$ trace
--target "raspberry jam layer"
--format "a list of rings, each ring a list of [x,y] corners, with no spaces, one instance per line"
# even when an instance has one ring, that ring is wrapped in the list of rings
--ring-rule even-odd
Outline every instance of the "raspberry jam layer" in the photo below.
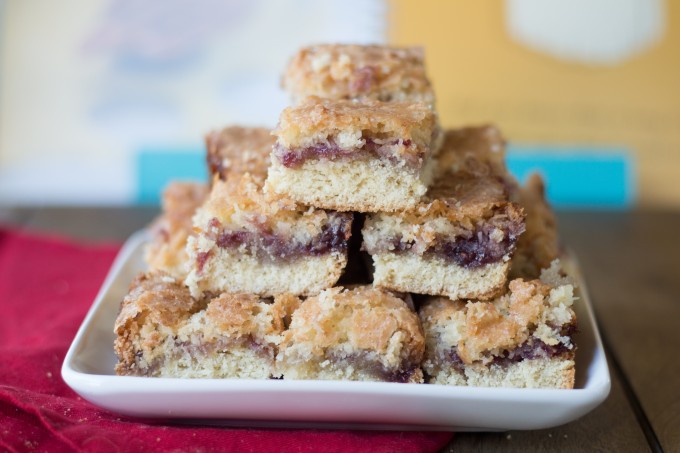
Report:
[[[498,224],[483,224],[466,236],[459,236],[452,240],[445,237],[438,237],[424,253],[425,256],[437,256],[465,268],[477,268],[502,261],[514,251],[519,236],[524,232],[525,226],[522,221],[513,221],[509,220]],[[390,253],[408,253],[415,247],[415,241],[404,241],[401,236],[388,238],[370,247],[365,247],[370,254]],[[494,238],[494,233],[498,228],[503,232],[503,238],[499,241]]]
[[[273,154],[286,168],[299,168],[308,160],[321,160],[355,159],[378,158],[385,159],[394,164],[404,161],[410,168],[418,168],[422,165],[423,151],[417,150],[414,143],[410,140],[394,139],[377,141],[370,138],[365,138],[365,144],[359,148],[344,149],[331,140],[303,148],[287,148],[277,143],[273,149]]]
[[[210,358],[218,355],[225,351],[237,349],[247,349],[257,356],[273,363],[276,355],[275,345],[254,339],[250,334],[244,337],[232,338],[220,338],[198,343],[175,341],[174,346],[145,366],[141,366],[143,355],[143,351],[136,351],[136,362],[127,367],[127,375],[133,375],[155,377],[159,376],[163,368],[170,363],[189,357],[200,362],[202,358]]]
[[[209,153],[206,159],[208,167],[211,175],[219,175],[220,180],[226,180],[226,175],[227,171],[224,165],[224,159],[219,155],[215,153]]]
[[[550,359],[558,357],[563,357],[574,353],[576,349],[572,342],[570,345],[560,342],[555,345],[549,345],[536,337],[530,337],[528,340],[515,348],[506,351],[501,355],[491,357],[490,364],[497,365],[504,367],[526,360],[539,359]],[[440,365],[446,364],[463,374],[466,365],[460,357],[455,346],[447,351],[438,351],[435,361]],[[577,330],[577,325],[574,323],[565,325],[555,329],[560,332],[560,335],[570,338]]]
[[[267,359],[273,362],[275,358],[276,352],[275,345],[255,339],[251,334],[246,336],[234,338],[221,338],[204,342],[195,343],[175,341],[175,350],[170,354],[172,358],[177,359],[185,355],[192,357],[209,357],[217,355],[222,351],[227,351],[235,349],[247,349],[259,357]]]
[[[245,246],[251,253],[259,258],[266,258],[276,260],[283,260],[292,259],[303,256],[322,256],[335,252],[346,253],[348,245],[348,241],[351,235],[352,213],[328,212],[328,221],[321,229],[320,233],[306,242],[297,242],[288,237],[283,237],[263,227],[257,231],[245,230],[234,231],[224,228],[217,219],[213,219],[210,223],[212,227],[217,227],[218,232],[214,234],[212,238],[218,247],[225,249],[239,248]]]
[[[375,353],[370,353],[360,352],[348,354],[343,354],[335,352],[327,355],[328,359],[336,364],[339,368],[349,366],[366,374],[371,376],[378,381],[400,383],[405,383],[410,382],[413,376],[420,368],[420,364],[403,361],[395,368],[388,368],[375,358]]]

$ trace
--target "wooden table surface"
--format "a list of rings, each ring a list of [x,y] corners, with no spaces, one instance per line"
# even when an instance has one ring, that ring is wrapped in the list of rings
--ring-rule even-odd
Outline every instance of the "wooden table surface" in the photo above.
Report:
[[[680,212],[637,211],[633,212],[563,212],[559,214],[561,234],[565,243],[575,251],[582,264],[606,347],[612,378],[612,388],[609,398],[591,413],[572,423],[548,430],[499,433],[458,433],[446,451],[606,451],[680,451],[680,361],[676,355],[680,342],[680,230]],[[155,208],[0,208],[0,224],[10,224],[37,231],[56,232],[87,241],[108,240],[121,241],[148,223],[158,213]]]

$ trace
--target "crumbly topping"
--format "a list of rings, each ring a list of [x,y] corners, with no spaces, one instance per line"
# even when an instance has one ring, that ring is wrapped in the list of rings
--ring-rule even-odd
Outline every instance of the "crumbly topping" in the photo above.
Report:
[[[208,196],[208,189],[205,184],[184,182],[171,182],[164,191],[162,199],[162,214],[154,223],[151,228],[153,238],[146,248],[145,253],[145,259],[151,270],[165,271],[177,278],[182,278],[186,273],[185,267],[187,260],[186,247],[187,239],[192,233],[192,217],[198,208]]]
[[[494,176],[504,178],[508,175],[505,163],[505,148],[506,142],[498,128],[493,125],[482,125],[446,130],[444,134],[443,143],[438,157],[440,169],[445,173],[449,172],[454,174],[463,173],[474,176]]]
[[[426,75],[424,61],[424,52],[422,48],[401,48],[371,45],[349,45],[329,44],[313,46],[301,49],[291,60],[282,79],[283,88],[297,100],[313,95],[331,99],[374,99],[382,101],[421,101],[431,104],[435,101],[431,85]]]
[[[263,181],[266,177],[270,161],[270,155],[275,139],[270,130],[266,128],[231,126],[218,131],[214,131],[205,136],[205,140],[207,151],[207,160],[212,176],[218,175],[221,179],[226,180],[229,175],[238,176],[249,172],[254,179]]]
[[[268,234],[300,243],[305,243],[319,236],[330,223],[341,221],[348,229],[352,219],[352,215],[299,206],[288,199],[264,193],[261,182],[256,180],[248,173],[238,178],[231,178],[226,181],[215,180],[208,200],[198,211],[194,218],[194,230],[197,234],[210,235],[220,234],[220,230],[237,231],[248,231],[258,234]]]
[[[191,218],[197,209],[206,199],[209,191],[208,187],[203,183],[181,182],[176,181],[170,183],[163,192],[162,199],[162,208],[164,220],[171,226],[173,230],[182,230],[186,231],[191,230]]]
[[[247,173],[225,181],[215,180],[211,189],[208,199],[198,211],[194,219],[194,227],[202,227],[196,222],[196,218],[211,217],[216,217],[224,223],[229,223],[234,216],[234,221],[239,217],[250,217],[254,223],[261,223],[265,221],[265,217],[284,216],[294,216],[304,208],[300,208],[292,201],[284,197],[278,197],[272,194],[266,194],[263,190],[263,183]]]
[[[258,329],[259,318],[266,312],[267,305],[263,305],[260,297],[250,294],[228,294],[226,293],[211,301],[206,310],[206,317],[210,322],[213,332],[204,330],[205,336],[210,336],[216,334],[243,335],[248,334]],[[263,329],[265,334],[278,333],[283,330],[283,317],[269,320]]]
[[[419,363],[424,350],[422,331],[416,314],[410,310],[405,301],[389,292],[368,286],[362,286],[352,289],[338,287],[326,290],[302,302],[298,310],[294,312],[289,330],[285,331],[280,353],[285,354],[288,348],[306,350],[307,355],[322,358],[330,351],[343,351],[349,355],[356,355],[363,352],[377,352],[385,366],[393,368],[400,366],[404,362]]]
[[[404,212],[396,214],[383,213],[373,214],[367,217],[362,231],[364,243],[363,248],[368,251],[385,249],[391,244],[396,247],[395,241],[411,244],[408,249],[420,255],[442,241],[450,242],[460,237],[469,239],[476,234],[481,234],[498,243],[508,240],[508,234],[514,238],[522,236],[524,215],[522,209],[511,203],[507,203],[479,211],[478,216],[472,215],[464,216],[452,210],[428,210],[424,216],[417,213]]]
[[[286,108],[281,114],[278,125],[274,132],[277,137],[279,145],[289,149],[297,149],[332,143],[347,150],[360,149],[368,139],[375,143],[395,142],[395,153],[428,154],[436,131],[436,117],[432,110],[424,103],[385,103],[373,101],[358,102],[354,101],[339,101],[327,100],[311,96],[300,105]]]
[[[541,270],[547,268],[553,261],[559,257],[560,251],[556,217],[545,198],[545,190],[542,178],[537,174],[533,174],[519,192],[519,203],[526,213],[526,231],[519,239],[510,274],[515,277],[536,278],[540,275]]]
[[[519,235],[523,231],[524,211],[518,204],[510,202],[505,176],[503,140],[496,128],[491,126],[446,130],[444,142],[437,158],[440,170],[428,192],[414,209],[398,213],[379,213],[368,216],[363,230],[365,246],[368,250],[382,248],[381,241],[397,239],[414,244],[412,249],[419,254],[427,250],[443,237],[450,239],[461,236],[467,237],[483,228],[490,230],[493,240],[502,241],[509,228],[513,229],[513,234]]]
[[[170,327],[175,327],[197,310],[201,308],[201,303],[192,298],[188,289],[166,274],[159,272],[155,272],[147,274],[141,274],[136,277],[131,284],[129,292],[124,299],[121,306],[121,310],[115,324],[115,331],[119,334],[126,324],[132,321],[155,323]]]
[[[427,193],[423,202],[409,214],[415,218],[423,220],[434,217],[444,217],[452,221],[464,222],[470,219],[483,218],[490,218],[501,208],[508,205],[512,205],[511,210],[523,216],[523,210],[518,204],[508,203],[508,195],[502,183],[498,178],[490,176],[477,177],[462,173],[448,173],[437,178]]]
[[[463,363],[468,364],[479,361],[485,362],[519,346],[532,336],[549,345],[555,345],[561,342],[572,348],[571,339],[561,334],[561,327],[575,323],[575,315],[571,307],[575,299],[573,285],[563,282],[558,286],[552,286],[547,281],[515,279],[509,283],[509,292],[492,302],[454,301],[444,297],[431,298],[423,304],[419,313],[424,329],[429,350],[450,350],[454,348]]]
[[[210,301],[205,310],[192,316],[182,327],[177,330],[177,338],[181,341],[190,341],[197,343],[215,341],[221,338],[242,338],[247,337],[259,344],[268,343],[275,345],[279,343],[281,334],[285,327],[284,321],[287,314],[287,305],[290,296],[276,297],[272,303],[267,299],[251,294],[234,294],[224,293]]]
[[[571,285],[575,286],[574,280],[571,274],[570,275],[565,267],[564,269],[560,260],[556,258],[546,267],[540,271],[540,280],[546,284],[554,287]]]
[[[509,175],[505,166],[505,143],[497,128],[493,126],[480,126],[445,130],[444,139],[437,158],[438,164],[438,173],[423,202],[416,210],[415,214],[421,216],[432,214],[436,216],[444,215],[453,220],[468,217],[478,217],[486,215],[495,208],[509,202],[508,180]]]
[[[419,256],[434,255],[461,266],[475,268],[508,260],[515,249],[516,241],[523,231],[523,217],[511,204],[500,208],[490,217],[471,218],[461,222],[453,222],[443,217],[430,219],[423,223],[410,223],[404,217],[382,214],[368,218],[363,229],[363,240],[362,249],[373,255],[405,252]]]
[[[272,306],[272,311],[275,318],[283,320],[283,324],[285,329],[289,327],[292,320],[292,315],[299,307],[301,303],[300,298],[291,294],[282,294],[275,297],[275,302]]]

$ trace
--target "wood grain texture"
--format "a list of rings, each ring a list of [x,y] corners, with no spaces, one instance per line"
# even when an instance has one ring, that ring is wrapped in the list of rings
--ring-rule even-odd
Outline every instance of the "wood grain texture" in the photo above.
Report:
[[[680,340],[680,242],[677,237],[680,230],[680,212],[656,212],[624,213],[572,213],[560,215],[562,236],[579,257],[588,284],[598,320],[608,338],[609,343],[633,389],[663,449],[672,452],[680,451],[680,363],[676,355]]]
[[[445,451],[450,452],[483,452],[492,451],[515,452],[543,451],[562,452],[641,452],[650,451],[647,442],[622,389],[620,377],[612,372],[612,387],[610,395],[607,400],[593,411],[580,419],[568,424],[551,429],[531,431],[514,431],[499,433],[457,433]]]

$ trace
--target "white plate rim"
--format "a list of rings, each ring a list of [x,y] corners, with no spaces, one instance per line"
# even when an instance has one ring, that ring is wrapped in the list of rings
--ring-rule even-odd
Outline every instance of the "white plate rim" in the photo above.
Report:
[[[102,286],[76,334],[62,364],[62,378],[75,392],[96,405],[127,415],[145,417],[183,419],[193,422],[205,422],[239,426],[321,426],[327,428],[344,428],[348,426],[366,429],[419,429],[469,431],[481,430],[535,429],[552,427],[574,420],[598,406],[609,394],[611,381],[603,346],[583,277],[579,275],[580,303],[590,319],[595,346],[589,367],[594,368],[584,387],[569,390],[460,387],[434,385],[364,382],[321,381],[151,378],[95,374],[79,370],[74,360],[85,339],[88,328],[104,302],[116,278],[149,238],[149,232],[143,230],[135,233],[129,238],[118,253]],[[165,410],[159,409],[157,399],[177,397],[194,397],[206,403],[210,397],[218,398],[232,395],[263,395],[309,398],[315,397],[334,401],[348,396],[379,399],[388,398],[411,402],[420,400],[434,404],[443,399],[456,405],[476,403],[487,410],[491,407],[515,403],[520,407],[554,407],[562,411],[558,414],[540,418],[525,414],[521,422],[494,423],[492,414],[486,424],[484,418],[474,417],[478,423],[471,424],[461,423],[459,417],[435,419],[431,417],[388,419],[367,420],[364,414],[356,420],[347,419],[347,414],[336,420],[326,411],[320,417],[309,419],[277,413],[248,414],[247,418],[222,417],[219,411],[202,414],[200,410],[177,410],[169,400]],[[126,398],[142,398],[152,401],[147,411],[129,408],[123,403]]]

